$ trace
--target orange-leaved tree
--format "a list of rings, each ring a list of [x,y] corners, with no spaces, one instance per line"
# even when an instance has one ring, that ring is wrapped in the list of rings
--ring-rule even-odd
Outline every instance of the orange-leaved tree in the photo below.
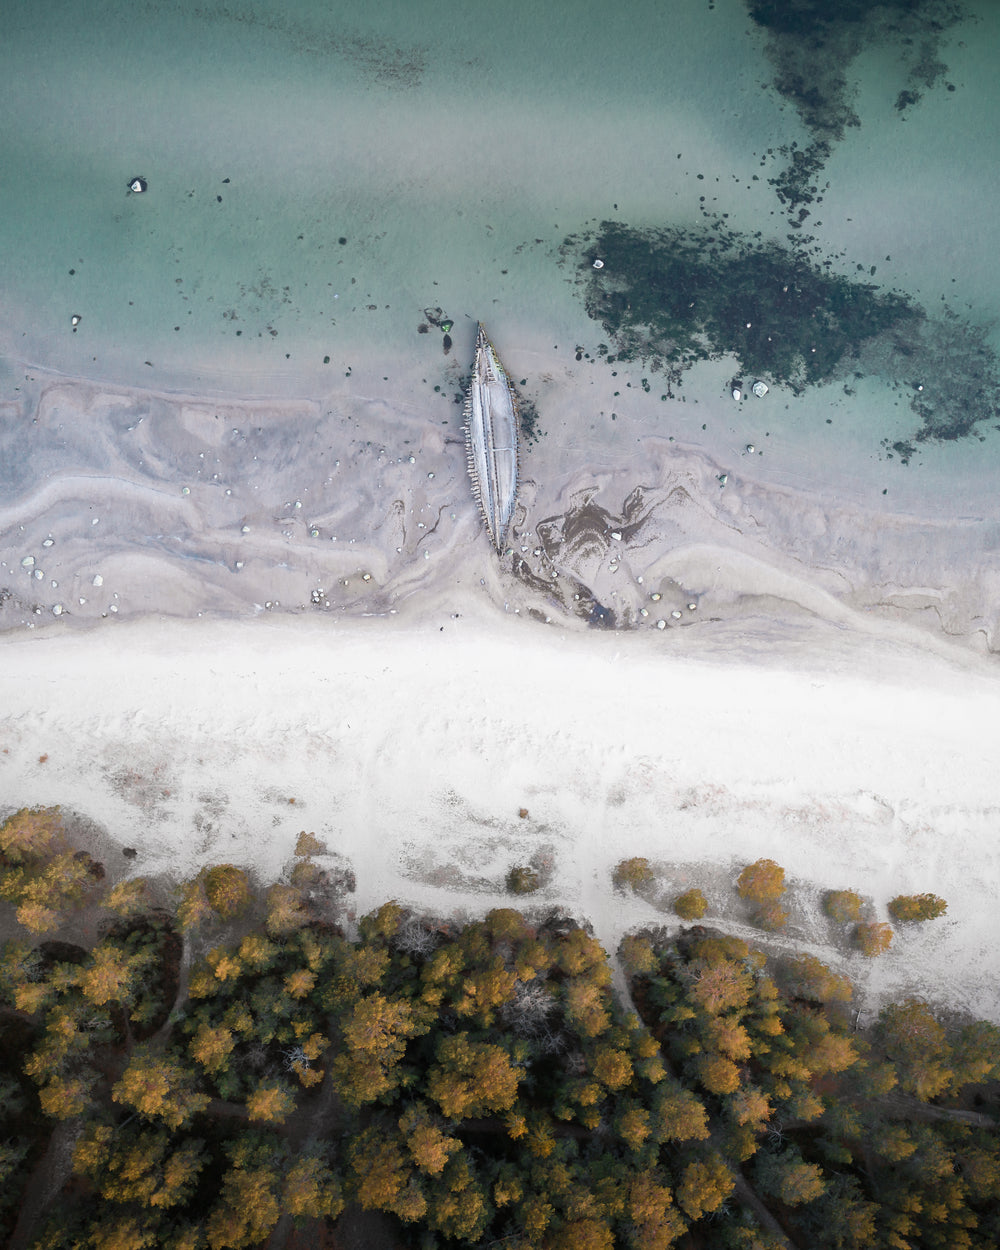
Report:
[[[939,917],[947,911],[947,902],[930,892],[917,895],[898,895],[889,902],[888,907],[891,916],[898,922],[921,922]]]
[[[784,881],[785,875],[784,869],[771,859],[761,858],[743,869],[737,881],[737,888],[741,897],[759,904],[775,902],[783,895],[785,887]]]

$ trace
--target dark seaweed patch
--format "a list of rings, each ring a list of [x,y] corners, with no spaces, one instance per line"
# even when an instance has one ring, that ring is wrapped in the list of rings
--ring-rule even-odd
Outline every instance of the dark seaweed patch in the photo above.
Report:
[[[849,78],[849,68],[863,50],[879,46],[890,49],[901,69],[902,82],[895,106],[900,112],[920,101],[920,88],[931,89],[948,70],[937,54],[945,32],[969,16],[958,0],[856,0],[745,0],[751,20],[767,35],[766,54],[774,69],[773,89],[795,107],[812,140],[803,151],[814,168],[826,162],[831,144],[842,139],[847,128],[861,125],[852,103],[856,88]],[[792,209],[811,202],[817,192],[811,181],[798,177],[802,170],[791,165],[773,182]]]
[[[662,369],[675,383],[694,362],[733,353],[746,374],[763,375],[796,391],[831,378],[845,357],[855,352],[864,341],[923,314],[903,296],[879,291],[873,284],[855,282],[814,265],[800,250],[708,227],[636,229],[612,221],[603,223],[583,262],[586,310],[614,340],[618,360],[647,359],[651,369]],[[600,255],[606,261],[603,270],[592,269],[593,257]]]
[[[800,393],[808,386],[867,374],[881,377],[905,389],[919,424],[915,439],[953,439],[969,434],[979,422],[996,416],[995,398],[1000,392],[1000,367],[983,330],[949,313],[933,319],[909,297],[831,271],[832,261],[814,262],[802,247],[741,235],[716,222],[697,228],[670,227],[641,229],[604,221],[595,236],[570,236],[563,244],[563,255],[575,259],[588,313],[614,342],[615,355],[596,350],[609,362],[643,360],[652,372],[663,371],[670,389],[695,362],[734,354],[744,375],[761,377]],[[592,260],[600,256],[604,267],[595,271]]]

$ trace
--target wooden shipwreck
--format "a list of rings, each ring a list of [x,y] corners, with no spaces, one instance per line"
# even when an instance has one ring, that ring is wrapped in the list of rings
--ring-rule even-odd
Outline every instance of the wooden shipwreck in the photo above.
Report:
[[[473,372],[464,411],[469,471],[474,493],[492,542],[498,553],[502,554],[506,533],[514,507],[518,480],[518,411],[517,398],[508,376],[481,323],[479,323]]]

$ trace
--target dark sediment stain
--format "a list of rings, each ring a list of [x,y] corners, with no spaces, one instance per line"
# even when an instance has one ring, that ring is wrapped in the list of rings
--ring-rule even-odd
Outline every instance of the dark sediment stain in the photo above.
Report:
[[[613,352],[599,352],[607,362],[642,360],[650,370],[666,374],[668,394],[695,362],[735,355],[741,372],[801,393],[806,387],[852,377],[877,376],[902,388],[919,423],[914,439],[954,439],[971,433],[980,422],[997,417],[995,398],[1000,392],[1000,367],[983,330],[947,311],[935,319],[909,297],[833,271],[833,259],[819,261],[804,248],[809,239],[790,245],[741,234],[716,221],[701,227],[634,228],[619,222],[603,222],[593,235],[569,236],[563,244],[563,256],[574,257],[588,315],[600,323],[613,342]],[[605,262],[601,269],[592,268],[597,256]]]

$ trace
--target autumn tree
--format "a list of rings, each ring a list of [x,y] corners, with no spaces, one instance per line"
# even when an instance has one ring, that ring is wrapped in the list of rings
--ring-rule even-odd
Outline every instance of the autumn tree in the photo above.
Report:
[[[541,885],[541,874],[532,865],[514,865],[509,869],[506,879],[507,892],[520,895],[535,892]]]
[[[788,1146],[780,1154],[767,1151],[758,1152],[754,1161],[754,1171],[756,1182],[763,1191],[777,1198],[787,1206],[795,1207],[814,1200],[821,1196],[825,1188],[821,1167],[815,1164],[806,1162],[796,1146]]]
[[[160,1054],[148,1046],[138,1048],[130,1058],[120,1078],[111,1091],[112,1100],[132,1108],[148,1119],[161,1121],[174,1130],[189,1122],[192,1117],[208,1105],[210,1097],[197,1091],[195,1075],[171,1054]]]
[[[145,877],[135,877],[118,883],[109,890],[103,900],[102,905],[123,918],[133,917],[149,910],[153,903],[153,899],[149,883]]]
[[[267,1123],[282,1124],[295,1109],[295,1097],[291,1090],[282,1082],[274,1080],[267,1080],[258,1084],[246,1101],[250,1123]]]
[[[385,1126],[373,1124],[354,1137],[348,1151],[352,1196],[363,1209],[390,1212],[405,1222],[413,1222],[422,1218],[428,1209],[424,1184],[406,1148],[405,1142],[399,1133],[387,1132]]]
[[[954,1077],[950,1066],[951,1051],[944,1028],[926,1003],[917,999],[909,999],[903,1003],[889,1005],[880,1013],[877,1032],[883,1047],[895,1066],[901,1088],[924,1101],[932,1099],[947,1088]]]
[[[780,899],[785,889],[785,872],[774,860],[763,858],[743,868],[737,881],[737,889],[741,897],[757,904],[773,903]]]
[[[870,958],[876,957],[889,949],[892,939],[892,929],[888,924],[880,922],[864,922],[857,925],[855,929],[855,941],[862,954]]]
[[[180,1140],[166,1130],[130,1125],[118,1128],[91,1122],[85,1129],[74,1150],[73,1159],[74,1172],[89,1179],[103,1200],[121,1204],[133,1203],[159,1210],[167,1210],[185,1205],[192,1195],[196,1182],[207,1160],[203,1141],[192,1138]]]
[[[278,1142],[259,1134],[248,1133],[240,1136],[227,1147],[231,1165],[222,1177],[219,1197],[206,1222],[206,1240],[210,1250],[240,1250],[256,1246],[268,1237],[280,1218],[282,1178],[280,1165],[281,1147]]]
[[[439,1105],[444,1115],[452,1120],[507,1110],[514,1104],[517,1094],[519,1075],[507,1051],[497,1045],[473,1040],[469,1033],[460,1032],[443,1038],[436,1048],[437,1063],[430,1068],[427,1079],[427,1095]]]
[[[706,898],[700,889],[692,888],[677,896],[674,902],[674,911],[682,920],[698,920],[704,916],[708,906]]]
[[[846,1003],[851,1000],[853,988],[848,978],[834,972],[814,956],[803,953],[787,959],[782,967],[782,979],[789,993],[796,997],[823,1003]]]
[[[337,1219],[344,1207],[343,1187],[340,1180],[327,1164],[319,1153],[299,1156],[288,1169],[282,1185],[281,1207],[297,1220],[308,1219]]]
[[[622,940],[619,949],[619,956],[627,972],[632,976],[644,975],[654,972],[658,966],[658,961],[648,938],[635,935],[626,935]]]
[[[828,917],[839,923],[855,923],[859,921],[862,901],[861,896],[852,890],[832,890],[825,893],[823,905],[824,910]]]
[[[249,879],[245,871],[230,864],[213,865],[206,872],[204,878],[205,895],[211,908],[225,920],[234,919],[245,911],[251,900]]]
[[[711,1150],[703,1159],[693,1160],[684,1167],[676,1195],[678,1204],[690,1220],[696,1220],[718,1209],[732,1191],[735,1183],[731,1171],[720,1154]]]
[[[894,897],[888,904],[889,913],[897,923],[921,922],[939,917],[947,912],[947,902],[931,893],[908,896],[902,895]]]
[[[627,888],[635,891],[645,886],[652,884],[655,879],[655,874],[647,859],[643,857],[633,857],[619,861],[613,871],[612,878],[615,887],[622,890]]]

